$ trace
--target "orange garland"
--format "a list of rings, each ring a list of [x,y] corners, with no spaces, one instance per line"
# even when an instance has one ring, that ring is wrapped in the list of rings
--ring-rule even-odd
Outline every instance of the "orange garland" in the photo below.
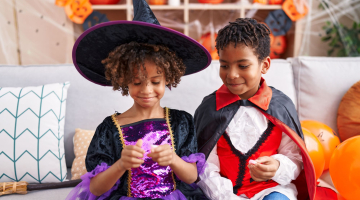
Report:
[[[302,18],[303,17],[308,13],[308,9],[306,5],[303,5],[303,13],[299,13],[293,1],[294,0],[287,0],[283,3],[282,8],[289,18],[293,21],[295,21]]]
[[[83,24],[86,18],[93,12],[92,5],[89,1],[90,0],[56,0],[55,4],[58,6],[63,7],[64,7],[66,15],[70,18],[69,19],[75,23],[79,24]]]
[[[267,0],[253,0],[253,3],[263,4],[263,5],[267,4]]]

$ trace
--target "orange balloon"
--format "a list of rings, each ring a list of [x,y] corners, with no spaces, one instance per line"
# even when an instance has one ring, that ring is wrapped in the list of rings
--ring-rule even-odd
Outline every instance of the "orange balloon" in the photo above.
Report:
[[[341,143],[335,150],[332,156],[329,169],[330,175],[335,187],[341,195],[343,197],[348,200],[358,200],[360,197],[360,136],[355,136],[348,139]]]
[[[317,137],[322,145],[322,146],[324,150],[325,161],[325,165],[324,170],[327,170],[329,167],[330,160],[333,152],[335,149],[340,143],[340,141],[335,132],[328,126],[320,122],[312,120],[305,120],[300,122],[302,127],[307,129]]]
[[[339,194],[337,194],[337,199],[340,200],[347,200]]]
[[[324,170],[325,162],[324,151],[322,146],[320,142],[316,136],[308,130],[304,128],[302,128],[304,136],[304,138],[307,150],[311,159],[315,169],[316,179],[316,180],[320,177]]]

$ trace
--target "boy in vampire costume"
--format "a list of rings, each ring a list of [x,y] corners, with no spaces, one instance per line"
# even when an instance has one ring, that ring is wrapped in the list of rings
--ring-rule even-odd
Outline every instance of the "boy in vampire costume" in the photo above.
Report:
[[[224,84],[215,92],[205,97],[195,113],[195,124],[198,140],[199,151],[205,154],[208,165],[197,184],[198,184],[209,199],[241,200],[246,199],[256,200],[283,199],[314,199],[316,187],[315,173],[313,165],[306,149],[300,124],[295,107],[291,100],[280,91],[267,85],[265,80],[260,76],[269,70],[271,61],[269,57],[270,49],[269,28],[253,19],[245,19],[239,18],[219,31],[216,44],[220,59],[220,77]]]

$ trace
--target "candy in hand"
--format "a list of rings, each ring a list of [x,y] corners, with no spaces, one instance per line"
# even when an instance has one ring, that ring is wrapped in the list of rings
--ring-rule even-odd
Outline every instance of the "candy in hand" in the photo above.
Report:
[[[249,164],[253,164],[254,165],[258,163],[257,161],[253,160],[250,159],[249,162]]]
[[[151,145],[151,152],[153,152],[155,148],[159,146],[160,145]]]

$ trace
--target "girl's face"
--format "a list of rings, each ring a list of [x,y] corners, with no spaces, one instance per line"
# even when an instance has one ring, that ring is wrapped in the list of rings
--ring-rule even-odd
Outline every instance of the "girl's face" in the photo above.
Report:
[[[243,44],[237,45],[236,48],[231,43],[219,51],[220,68],[219,75],[223,82],[230,91],[234,94],[238,95],[242,99],[248,99],[254,95],[257,91],[260,83],[261,78],[261,74],[265,74],[270,66],[270,58],[268,57],[263,61],[259,63],[258,58],[254,53],[253,47],[249,47]]]
[[[135,103],[144,108],[154,107],[152,106],[160,105],[160,99],[164,96],[166,82],[165,78],[165,74],[163,72],[159,73],[158,67],[151,61],[146,60],[144,64],[146,69],[147,78],[143,80],[139,79],[137,75],[133,82],[128,85],[129,91],[129,95],[133,98]]]

